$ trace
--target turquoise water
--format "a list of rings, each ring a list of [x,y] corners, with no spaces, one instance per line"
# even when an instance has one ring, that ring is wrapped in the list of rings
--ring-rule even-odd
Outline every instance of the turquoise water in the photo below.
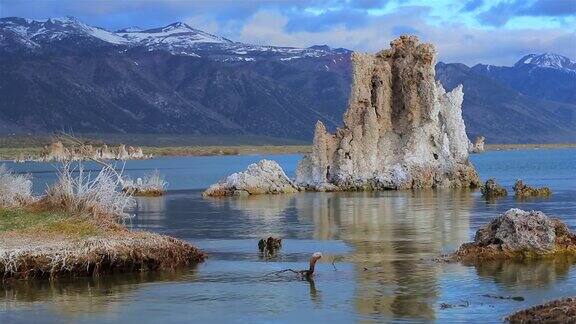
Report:
[[[515,310],[558,297],[573,295],[576,290],[576,260],[560,259],[521,264],[501,262],[472,266],[436,263],[430,260],[440,254],[454,250],[462,243],[470,240],[478,227],[509,208],[536,209],[563,220],[576,231],[576,149],[556,150],[496,151],[473,155],[472,159],[483,179],[493,176],[510,190],[515,178],[521,178],[530,184],[550,186],[554,193],[550,198],[519,202],[510,197],[488,203],[476,191],[439,191],[356,193],[319,193],[241,198],[203,199],[200,190],[224,176],[264,157],[256,156],[165,158],[142,161],[128,161],[124,171],[135,178],[158,168],[170,184],[168,196],[157,198],[138,198],[138,210],[128,226],[172,235],[198,245],[209,254],[209,260],[194,268],[168,272],[108,276],[96,279],[21,282],[3,287],[5,294],[0,299],[0,322],[76,322],[87,323],[116,322],[137,323],[180,322],[455,322],[461,321],[496,322]],[[266,275],[284,268],[305,269],[309,257],[315,250],[323,253],[313,282]],[[26,163],[8,166],[23,172],[32,172],[38,193],[55,179],[53,165]],[[261,258],[257,249],[257,239],[270,235],[283,237],[283,248],[274,259]],[[278,161],[292,175],[299,155],[264,156]],[[523,297],[524,301],[489,298],[485,294]]]

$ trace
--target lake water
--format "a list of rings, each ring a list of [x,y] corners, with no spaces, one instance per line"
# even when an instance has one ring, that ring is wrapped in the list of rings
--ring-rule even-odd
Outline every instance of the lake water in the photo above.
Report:
[[[529,184],[550,186],[554,192],[550,198],[519,202],[510,196],[492,203],[486,202],[477,191],[437,191],[358,193],[310,193],[242,198],[208,199],[201,198],[201,190],[226,175],[262,158],[277,160],[292,175],[300,155],[160,158],[142,161],[128,161],[124,172],[133,177],[141,176],[153,169],[159,169],[169,183],[169,194],[159,198],[140,198],[129,227],[172,235],[197,245],[208,253],[210,259],[194,268],[175,271],[108,276],[96,279],[21,282],[3,287],[4,293],[0,299],[0,323],[67,322],[94,323],[253,322],[498,322],[513,311],[560,297],[574,295],[576,288],[576,259],[562,259],[525,263],[496,262],[475,266],[436,263],[429,260],[443,253],[453,251],[462,243],[471,240],[475,231],[492,218],[512,207],[541,210],[549,215],[563,219],[572,230],[576,230],[576,149],[493,151],[471,157],[483,179],[493,176],[510,190],[515,178],[522,178]],[[40,192],[55,179],[54,166],[40,163],[8,164],[10,168],[34,174],[34,191]],[[285,268],[304,269],[312,252],[323,252],[313,283],[267,274]],[[283,237],[283,246],[278,256],[271,259],[260,257],[257,247],[258,239],[270,235]],[[523,301],[491,298],[484,295],[524,297]]]

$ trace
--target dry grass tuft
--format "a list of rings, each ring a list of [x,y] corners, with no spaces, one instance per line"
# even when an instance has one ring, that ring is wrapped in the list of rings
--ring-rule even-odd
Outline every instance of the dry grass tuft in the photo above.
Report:
[[[117,219],[122,219],[129,216],[124,211],[133,206],[134,202],[130,194],[122,191],[117,190],[121,180],[115,171],[105,167],[93,179],[90,173],[85,172],[81,165],[78,170],[78,175],[74,177],[69,165],[65,165],[60,172],[58,180],[54,185],[48,188],[46,196],[41,199],[40,203],[46,205],[46,208],[66,211],[76,215],[80,215],[106,218],[113,217]]]
[[[122,190],[126,192],[135,196],[161,196],[165,194],[166,190],[167,183],[164,179],[160,174],[158,170],[156,170],[149,175],[148,175],[143,179],[138,177],[135,181],[131,179],[127,179],[123,181],[123,186]]]
[[[19,207],[30,203],[34,200],[32,196],[32,182],[29,175],[18,175],[7,169],[4,165],[0,165],[0,208],[10,208]]]

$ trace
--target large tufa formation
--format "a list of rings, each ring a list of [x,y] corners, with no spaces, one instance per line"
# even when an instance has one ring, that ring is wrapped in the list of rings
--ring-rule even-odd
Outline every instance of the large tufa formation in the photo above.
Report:
[[[354,71],[349,106],[344,116],[344,126],[333,135],[328,133],[324,125],[319,121],[316,126],[312,153],[306,156],[298,165],[295,182],[309,190],[366,190],[444,187],[474,187],[479,185],[479,176],[468,159],[470,142],[466,135],[461,109],[463,98],[462,85],[447,93],[439,82],[435,81],[435,50],[432,44],[421,44],[416,36],[403,36],[391,42],[391,48],[381,51],[374,55],[354,53],[352,57]]]

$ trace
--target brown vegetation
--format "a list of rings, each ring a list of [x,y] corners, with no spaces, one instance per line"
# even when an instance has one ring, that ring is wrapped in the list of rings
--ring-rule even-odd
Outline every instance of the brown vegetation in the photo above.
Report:
[[[133,196],[152,197],[156,197],[161,196],[165,194],[166,190],[167,183],[157,170],[148,175],[143,178],[138,178],[135,180],[129,179],[122,181],[122,190],[127,193]]]
[[[510,315],[505,320],[511,323],[576,323],[576,297],[569,297],[552,301],[539,305],[534,306],[517,312]]]
[[[101,229],[107,234],[78,239],[57,237],[50,239],[45,237],[39,238],[34,235],[19,235],[14,232],[1,235],[2,248],[0,248],[0,274],[4,279],[11,278],[17,279],[89,276],[96,276],[107,273],[157,270],[170,269],[203,261],[205,256],[201,251],[187,243],[171,237],[145,232],[133,232],[121,227],[114,226],[108,229]]]

